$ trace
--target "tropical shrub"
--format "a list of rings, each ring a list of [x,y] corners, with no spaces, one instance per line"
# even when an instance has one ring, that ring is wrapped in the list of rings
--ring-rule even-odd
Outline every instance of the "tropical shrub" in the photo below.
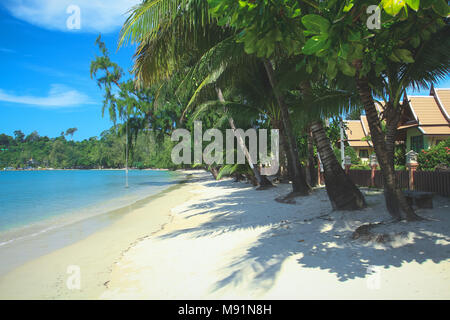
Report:
[[[359,164],[355,165],[352,165],[350,168],[350,170],[371,170],[371,167],[369,165],[365,164]]]
[[[361,164],[361,161],[356,152],[352,147],[348,146],[346,146],[345,149],[345,156],[350,156],[352,165],[357,165]],[[337,159],[340,160],[341,158],[341,153],[340,149],[335,147],[333,149]]]
[[[419,170],[430,171],[435,170],[436,166],[441,165],[439,166],[450,167],[450,139],[446,139],[448,140],[443,141],[437,145],[427,150],[423,150],[419,153],[418,158],[419,166]]]
[[[405,166],[406,162],[406,148],[405,144],[399,144],[401,145],[396,145],[394,153],[394,162],[395,166]]]

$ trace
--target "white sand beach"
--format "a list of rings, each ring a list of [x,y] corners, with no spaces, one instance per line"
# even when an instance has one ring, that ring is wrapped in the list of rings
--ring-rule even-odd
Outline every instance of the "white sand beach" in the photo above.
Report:
[[[450,299],[450,199],[435,196],[433,210],[417,210],[427,220],[411,223],[385,223],[370,230],[375,234],[385,234],[382,240],[361,238],[352,240],[353,231],[363,224],[390,221],[381,191],[364,189],[369,207],[364,210],[353,212],[332,212],[325,189],[316,189],[311,196],[297,199],[297,204],[284,204],[273,201],[277,196],[287,194],[291,186],[284,183],[270,190],[257,191],[248,184],[234,182],[230,179],[215,182],[208,172],[195,171],[192,181],[169,192],[126,215],[111,225],[76,243],[29,262],[0,278],[0,299],[41,299]],[[68,265],[79,265],[81,273],[81,290],[69,290],[66,285]]]

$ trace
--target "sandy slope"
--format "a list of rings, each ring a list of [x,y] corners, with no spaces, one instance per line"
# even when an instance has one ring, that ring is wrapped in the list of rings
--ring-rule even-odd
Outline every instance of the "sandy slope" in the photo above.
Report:
[[[122,254],[134,243],[158,231],[166,224],[170,222],[170,208],[191,198],[193,194],[187,191],[195,189],[195,186],[186,184],[178,186],[125,215],[113,224],[101,230],[78,242],[31,261],[17,268],[0,278],[0,299],[96,299],[105,289],[110,277],[110,273],[116,261],[120,259]],[[68,266],[79,266],[81,278],[81,290],[68,290],[67,282],[73,273],[68,273]]]
[[[411,224],[399,223],[378,227],[373,231],[393,234],[392,240],[387,243],[363,242],[351,239],[352,232],[363,223],[390,220],[384,209],[382,194],[367,190],[368,209],[354,213],[332,212],[324,189],[316,190],[312,196],[298,200],[296,205],[281,204],[272,200],[278,195],[288,193],[289,185],[280,185],[276,189],[261,191],[228,181],[216,182],[208,179],[196,184],[202,187],[195,191],[199,196],[171,210],[175,218],[165,229],[133,246],[113,269],[108,289],[100,297],[106,299],[291,299],[419,299],[450,299],[450,199],[436,198],[434,211],[424,210],[418,212],[430,220]]]

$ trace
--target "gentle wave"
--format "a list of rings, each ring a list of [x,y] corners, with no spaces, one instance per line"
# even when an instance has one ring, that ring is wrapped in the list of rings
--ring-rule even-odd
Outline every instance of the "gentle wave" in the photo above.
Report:
[[[21,210],[30,211],[34,216],[26,222],[19,221],[20,216],[7,228],[0,229],[0,248],[11,244],[15,242],[29,239],[56,229],[60,228],[122,208],[126,208],[147,197],[159,193],[179,180],[179,175],[162,171],[130,172],[129,182],[130,188],[124,190],[122,182],[124,174],[100,171],[87,173],[80,170],[78,174],[72,172],[68,174],[61,170],[58,175],[44,182],[60,184],[62,180],[69,178],[73,180],[81,177],[82,182],[87,183],[78,195],[79,201],[76,208],[66,209],[59,209],[70,207],[73,202],[65,203],[64,193],[51,195],[47,201],[49,207],[58,208],[50,215],[44,210],[33,210],[33,202],[39,202],[41,196],[47,197],[36,189],[35,194],[28,192],[23,192],[22,200],[20,196],[21,189],[26,189],[26,185],[36,181],[36,177],[31,173],[31,182],[20,171],[19,183],[13,181],[13,176],[9,176],[10,183],[8,187],[8,180],[0,175],[0,182],[3,187],[16,189],[19,194],[15,194],[9,200],[7,196],[12,194],[11,189],[6,194],[0,191],[0,200],[3,205],[9,201],[16,202],[5,210],[0,210],[0,215],[11,215],[5,219],[13,220]],[[98,188],[108,188],[107,192],[97,199],[92,199],[92,193],[96,192]],[[89,178],[95,179],[94,187],[89,186]],[[86,195],[87,202],[83,204],[83,195]],[[65,194],[70,193],[70,190],[65,190]],[[44,173],[42,179],[47,180]],[[43,182],[37,180],[37,185]],[[105,185],[101,184],[104,179]]]

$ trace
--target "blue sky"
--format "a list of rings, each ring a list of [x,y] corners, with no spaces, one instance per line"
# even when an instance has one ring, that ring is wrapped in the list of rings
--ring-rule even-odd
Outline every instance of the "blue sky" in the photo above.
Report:
[[[102,92],[94,81],[90,79],[89,70],[91,61],[98,52],[94,42],[100,32],[111,54],[111,59],[119,64],[126,72],[132,65],[133,47],[129,46],[116,51],[120,27],[126,17],[126,11],[139,1],[131,1],[67,0],[2,0],[0,4],[0,65],[1,69],[0,86],[0,133],[13,135],[13,131],[21,129],[26,135],[36,130],[42,135],[54,137],[71,127],[79,128],[73,139],[80,140],[98,135],[112,125],[107,114],[102,119],[101,112],[103,98]],[[73,15],[65,11],[70,4],[76,4],[80,9],[80,30],[67,29],[66,20]]]
[[[74,137],[76,141],[99,135],[102,131],[110,128],[112,124],[107,116],[101,117],[102,92],[89,75],[90,62],[98,52],[94,44],[96,37],[101,34],[111,54],[111,59],[119,64],[126,71],[131,68],[134,48],[129,46],[116,51],[119,31],[128,10],[140,0],[2,0],[0,4],[0,68],[2,76],[0,78],[0,132],[12,135],[14,130],[22,130],[26,135],[37,129],[39,134],[54,137],[69,128],[74,127],[79,129]],[[80,13],[80,29],[69,29],[67,21],[74,23],[72,5],[76,5]],[[450,79],[448,78],[436,87],[450,87]],[[416,94],[429,94],[426,90]]]

